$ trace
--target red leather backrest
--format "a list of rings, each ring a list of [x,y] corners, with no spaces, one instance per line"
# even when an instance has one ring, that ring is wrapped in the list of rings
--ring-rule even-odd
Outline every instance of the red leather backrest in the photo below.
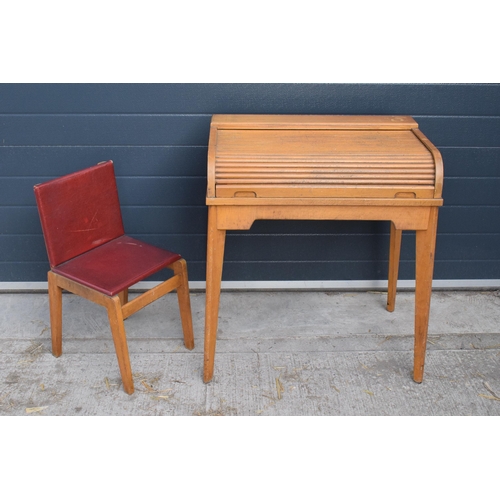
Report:
[[[124,234],[122,219],[112,161],[107,161],[92,167],[34,186],[34,190],[50,264],[53,267],[107,242]]]

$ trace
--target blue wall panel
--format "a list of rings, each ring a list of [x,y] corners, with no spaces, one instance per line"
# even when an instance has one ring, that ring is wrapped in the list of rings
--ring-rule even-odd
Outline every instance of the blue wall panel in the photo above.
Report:
[[[114,159],[125,227],[128,233],[178,252],[189,261],[191,280],[204,280],[207,212],[205,205],[207,143],[210,119],[213,113],[404,114],[413,116],[429,139],[439,148],[444,158],[445,178],[443,194],[446,205],[440,210],[435,271],[436,279],[500,279],[500,85],[284,84],[0,84],[0,281],[45,281],[48,264],[32,189],[34,184],[109,159]],[[381,222],[319,221],[257,221],[249,232],[228,232],[224,273],[225,280],[353,280],[386,279],[389,223]],[[414,235],[408,232],[403,238],[400,278],[414,278]]]

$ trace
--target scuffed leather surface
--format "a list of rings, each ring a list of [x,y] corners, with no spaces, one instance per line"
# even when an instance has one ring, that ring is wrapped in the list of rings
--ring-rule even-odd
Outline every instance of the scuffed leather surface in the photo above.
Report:
[[[108,161],[94,166],[35,186],[34,190],[39,212],[50,264],[53,267],[116,238],[124,234],[122,219],[112,161]]]
[[[148,244],[125,235],[111,241],[70,260],[54,268],[54,272],[94,289],[111,296],[115,295],[124,289],[144,279],[179,259],[180,255],[171,252]]]

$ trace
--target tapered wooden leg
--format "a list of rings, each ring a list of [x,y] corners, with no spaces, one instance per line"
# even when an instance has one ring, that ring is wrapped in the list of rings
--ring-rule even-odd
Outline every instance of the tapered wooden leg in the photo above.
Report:
[[[118,295],[122,306],[128,303],[128,289],[125,289],[118,293]]]
[[[396,229],[395,223],[391,222],[390,237],[389,262],[388,282],[387,311],[393,312],[395,308],[396,293],[400,258],[400,254],[402,234],[402,230]]]
[[[172,268],[175,274],[180,276],[181,281],[181,285],[176,288],[184,337],[184,342],[187,349],[192,350],[194,347],[194,339],[191,308],[190,301],[187,267],[186,261],[183,258],[173,263]]]
[[[55,357],[61,356],[62,352],[62,290],[56,283],[56,277],[50,270],[48,273],[48,289],[49,297],[50,319],[52,346],[52,352]]]
[[[205,329],[204,358],[204,374],[203,378],[205,383],[209,382],[213,378],[214,361],[218,323],[218,319],[223,261],[226,231],[217,228],[217,207],[210,205],[208,218],[207,251],[206,290]]]
[[[419,383],[423,380],[425,358],[429,316],[433,273],[437,226],[437,208],[432,208],[429,219],[429,225],[427,230],[416,230],[416,276],[415,299],[415,333],[414,356],[414,380]]]
[[[127,344],[120,299],[117,295],[109,298],[106,305],[112,334],[120,371],[125,392],[131,395],[134,391],[134,387]]]

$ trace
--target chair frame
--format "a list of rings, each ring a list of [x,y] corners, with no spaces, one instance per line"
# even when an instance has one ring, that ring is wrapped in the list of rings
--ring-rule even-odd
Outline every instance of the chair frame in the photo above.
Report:
[[[108,316],[124,390],[128,394],[134,394],[134,385],[124,323],[125,319],[175,289],[177,293],[184,338],[185,347],[191,351],[194,347],[194,340],[186,261],[181,258],[167,267],[174,271],[174,276],[128,302],[128,289],[123,290],[115,296],[110,296],[83,285],[52,271],[48,271],[48,283],[52,348],[52,352],[55,357],[60,357],[62,353],[62,291],[65,290],[106,308]]]

